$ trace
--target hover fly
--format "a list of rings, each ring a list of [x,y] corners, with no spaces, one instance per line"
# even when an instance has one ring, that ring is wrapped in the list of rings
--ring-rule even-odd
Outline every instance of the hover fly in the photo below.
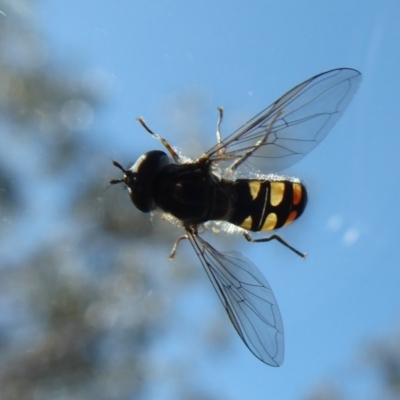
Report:
[[[124,173],[123,178],[110,180],[111,184],[123,183],[127,188],[131,199],[136,208],[145,213],[160,209],[183,227],[186,233],[175,242],[170,258],[174,256],[180,241],[184,239],[189,241],[201,262],[238,334],[253,354],[263,362],[272,366],[282,365],[284,354],[283,324],[277,303],[268,283],[254,264],[238,251],[219,252],[199,235],[199,231],[213,223],[229,232],[233,226],[240,230],[248,241],[255,242],[278,241],[301,257],[306,256],[275,234],[265,238],[253,239],[248,232],[271,231],[287,225],[301,216],[307,203],[307,193],[304,185],[297,179],[280,176],[273,174],[296,163],[318,145],[341,116],[356,92],[361,81],[361,73],[354,69],[342,68],[325,72],[308,79],[285,94],[226,138],[222,139],[220,131],[223,111],[219,109],[216,145],[194,161],[189,161],[182,156],[163,138],[152,131],[142,119],[138,119],[145,130],[162,143],[168,153],[156,149],[141,156],[132,167],[126,169],[117,162],[112,163]]]

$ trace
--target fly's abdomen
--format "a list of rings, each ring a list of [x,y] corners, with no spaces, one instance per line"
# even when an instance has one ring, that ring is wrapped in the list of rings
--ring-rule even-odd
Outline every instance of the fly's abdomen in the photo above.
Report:
[[[234,210],[228,221],[247,230],[254,231],[264,231],[273,230],[289,224],[299,217],[303,212],[307,202],[307,193],[304,185],[297,181],[287,180],[250,180],[240,179],[232,182],[236,189],[236,202],[234,206]]]

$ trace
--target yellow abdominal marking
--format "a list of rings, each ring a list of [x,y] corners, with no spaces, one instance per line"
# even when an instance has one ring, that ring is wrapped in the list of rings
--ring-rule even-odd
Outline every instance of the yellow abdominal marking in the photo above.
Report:
[[[253,220],[251,216],[248,216],[242,223],[240,226],[241,228],[246,229],[251,229],[253,221]]]
[[[282,182],[271,182],[271,188],[270,203],[272,206],[276,206],[280,204],[282,201],[284,196],[285,190],[285,184]]]
[[[261,228],[260,231],[272,230],[275,228],[278,219],[276,214],[274,213],[270,213],[265,220],[264,223]]]
[[[257,197],[260,191],[261,187],[261,183],[256,181],[253,181],[249,183],[250,195],[251,193],[252,200],[255,200]]]
[[[302,198],[302,188],[300,184],[298,183],[292,183],[293,189],[293,203],[294,205],[298,205],[300,202]]]

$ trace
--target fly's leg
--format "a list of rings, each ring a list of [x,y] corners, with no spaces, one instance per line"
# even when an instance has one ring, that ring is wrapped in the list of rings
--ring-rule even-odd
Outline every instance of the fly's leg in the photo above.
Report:
[[[219,115],[217,122],[217,129],[216,131],[217,143],[219,146],[222,142],[221,135],[221,125],[223,117],[223,110],[222,106],[217,108]],[[225,151],[224,148],[220,148],[218,151],[219,156],[220,155],[223,155]]]
[[[141,117],[137,119],[144,129],[163,144],[170,154],[175,162],[179,163],[180,161],[180,157],[172,147],[164,138],[157,134],[152,131],[146,124],[143,118],[142,119]]]
[[[278,118],[282,115],[284,111],[280,110],[272,119],[268,126],[267,127],[264,135],[254,146],[254,147],[249,150],[242,156],[234,162],[232,164],[228,169],[232,172],[241,164],[248,158],[261,146],[265,143],[269,135],[274,124]]]
[[[284,240],[278,235],[274,234],[266,238],[254,239],[246,232],[243,234],[247,241],[252,242],[267,242],[272,240],[276,240],[285,246],[304,259],[306,258],[307,254],[299,251],[293,247]]]
[[[177,251],[179,245],[182,240],[188,239],[188,235],[181,235],[176,241],[169,256],[169,259],[172,260],[174,258]]]
[[[225,152],[225,146],[223,142],[222,143],[221,132],[221,125],[223,117],[223,110],[222,106],[217,108],[219,114],[217,122],[216,139],[217,137],[217,148],[216,152],[219,156],[223,156]],[[198,160],[199,164],[208,163],[209,161],[209,156],[206,154],[202,155]]]

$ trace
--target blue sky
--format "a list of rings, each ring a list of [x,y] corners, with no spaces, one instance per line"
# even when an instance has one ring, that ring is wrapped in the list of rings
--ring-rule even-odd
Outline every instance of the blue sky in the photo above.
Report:
[[[226,109],[222,132],[227,134],[294,86],[317,73],[337,67],[353,67],[363,72],[362,86],[344,116],[320,146],[286,173],[304,179],[309,192],[309,205],[303,217],[280,233],[287,241],[310,255],[305,262],[275,244],[253,245],[243,242],[239,249],[255,262],[271,284],[280,307],[285,326],[286,348],[285,362],[281,368],[271,368],[254,359],[231,328],[229,336],[233,351],[220,358],[205,355],[197,348],[199,363],[192,378],[197,387],[207,386],[222,399],[301,399],[311,387],[331,377],[345,385],[351,384],[342,374],[356,365],[363,347],[373,340],[385,337],[398,328],[400,307],[397,203],[400,193],[398,182],[399,161],[398,108],[400,49],[400,3],[396,1],[254,1],[245,3],[240,1],[101,1],[53,0],[39,4],[38,25],[50,44],[49,50],[51,59],[63,61],[97,79],[102,79],[109,93],[107,107],[92,122],[102,133],[100,146],[109,149],[109,156],[126,164],[139,152],[155,149],[159,145],[141,130],[134,118],[144,116],[149,126],[174,144],[190,150],[200,137],[205,144],[198,154],[213,143],[218,105]],[[205,276],[193,292],[178,295],[189,309],[197,303],[207,316],[206,306],[219,307]],[[193,349],[193,332],[183,329],[166,346],[166,355],[157,349],[161,361],[168,363],[168,354],[176,348]],[[365,386],[374,390],[373,383],[360,382],[353,398],[365,398]],[[163,388],[162,398],[169,399],[167,388]],[[148,398],[157,398],[155,391]]]

